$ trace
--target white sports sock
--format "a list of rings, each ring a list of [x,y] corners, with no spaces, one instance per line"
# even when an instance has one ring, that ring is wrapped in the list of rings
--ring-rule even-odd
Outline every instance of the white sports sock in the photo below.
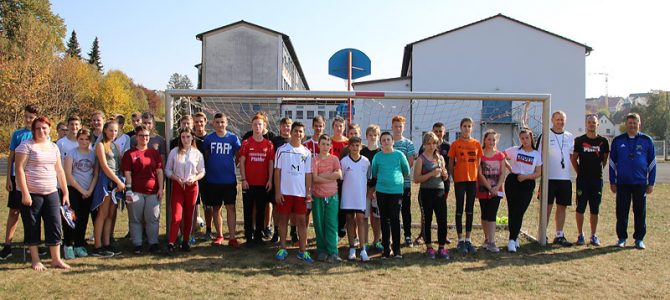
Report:
[[[556,236],[557,238],[562,237],[564,237],[564,235],[563,231],[556,231]]]

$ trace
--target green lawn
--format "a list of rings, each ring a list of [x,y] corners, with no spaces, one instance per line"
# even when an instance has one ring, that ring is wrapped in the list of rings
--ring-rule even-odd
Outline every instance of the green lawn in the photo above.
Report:
[[[0,263],[1,275],[0,298],[69,298],[80,297],[103,298],[193,298],[201,296],[292,298],[307,296],[318,298],[454,298],[464,296],[477,296],[483,298],[593,298],[597,297],[620,298],[666,298],[669,292],[670,263],[664,250],[670,247],[669,221],[666,215],[670,214],[670,185],[659,185],[649,199],[647,212],[648,230],[646,241],[648,248],[645,252],[628,248],[622,250],[611,247],[616,238],[614,230],[614,200],[610,191],[605,191],[601,213],[600,237],[606,246],[597,248],[588,246],[566,248],[544,247],[524,241],[518,254],[480,252],[474,256],[462,257],[456,255],[455,249],[450,249],[453,258],[448,261],[427,259],[423,254],[424,246],[403,249],[404,259],[382,261],[375,251],[370,263],[347,262],[340,264],[317,263],[308,265],[297,260],[293,249],[285,263],[272,259],[276,248],[269,244],[262,247],[234,249],[199,243],[190,254],[171,257],[145,255],[138,257],[128,254],[131,248],[128,240],[120,239],[127,253],[121,256],[107,259],[83,258],[68,261],[74,269],[67,271],[49,269],[43,273],[32,272],[28,263],[22,261],[21,250],[15,249],[12,259]],[[571,241],[575,239],[574,206],[569,208],[565,231]],[[536,233],[537,207],[535,202],[527,214],[527,229]],[[127,219],[124,211],[119,217],[115,235],[121,237],[127,232]],[[498,229],[498,246],[505,245],[507,231]],[[484,237],[477,228],[473,234],[474,244],[479,245]],[[453,196],[450,195],[449,223],[453,224]],[[3,225],[8,211],[3,203],[0,213]],[[20,224],[14,242],[19,244],[23,237]],[[346,251],[346,240],[340,242],[342,257]],[[501,205],[499,216],[506,216],[506,207]],[[1,193],[0,202],[6,203],[6,193]],[[550,222],[550,237],[553,237],[553,222]],[[453,228],[448,237],[456,239]],[[242,220],[240,200],[238,219]],[[479,207],[478,203],[475,210],[477,223]],[[418,222],[418,213],[416,209],[414,223]],[[0,236],[4,236],[4,225],[0,230]],[[166,227],[161,226],[161,235]]]

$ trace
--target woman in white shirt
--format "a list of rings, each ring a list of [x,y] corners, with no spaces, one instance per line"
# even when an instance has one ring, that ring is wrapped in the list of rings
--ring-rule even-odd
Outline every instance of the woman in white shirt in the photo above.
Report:
[[[204,158],[202,154],[197,148],[195,144],[194,132],[189,128],[183,128],[178,131],[179,137],[178,147],[171,150],[168,156],[166,168],[166,174],[168,178],[172,180],[171,199],[171,219],[170,232],[168,242],[168,255],[174,254],[175,249],[174,245],[183,220],[184,220],[182,233],[183,237],[183,242],[180,248],[186,252],[190,251],[189,242],[192,225],[191,219],[192,219],[198,193],[198,180],[202,179],[205,175]]]
[[[523,128],[519,133],[520,147],[511,147],[505,150],[506,158],[512,161],[511,166],[511,173],[507,176],[504,187],[506,196],[508,203],[508,223],[509,233],[508,252],[516,252],[519,246],[518,237],[522,224],[524,215],[530,203],[535,187],[535,180],[541,176],[541,172],[542,160],[540,152],[533,148],[533,135],[530,129]]]

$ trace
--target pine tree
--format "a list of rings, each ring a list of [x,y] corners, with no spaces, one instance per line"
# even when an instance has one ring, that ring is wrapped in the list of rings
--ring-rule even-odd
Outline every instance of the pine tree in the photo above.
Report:
[[[96,36],[93,42],[91,50],[88,54],[89,58],[87,63],[94,65],[101,73],[103,70],[103,66],[101,62],[99,46],[98,38]]]
[[[66,52],[70,57],[81,59],[81,51],[77,38],[76,32],[73,30],[71,34],[71,36],[67,43],[67,47]]]

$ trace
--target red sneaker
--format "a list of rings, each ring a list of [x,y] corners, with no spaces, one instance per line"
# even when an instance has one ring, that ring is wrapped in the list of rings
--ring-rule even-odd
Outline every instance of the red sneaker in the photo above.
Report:
[[[229,240],[229,246],[235,248],[239,248],[240,246],[238,241],[236,241],[238,240],[234,238]]]
[[[218,236],[212,241],[212,245],[223,245],[224,239],[224,237],[222,236]]]

